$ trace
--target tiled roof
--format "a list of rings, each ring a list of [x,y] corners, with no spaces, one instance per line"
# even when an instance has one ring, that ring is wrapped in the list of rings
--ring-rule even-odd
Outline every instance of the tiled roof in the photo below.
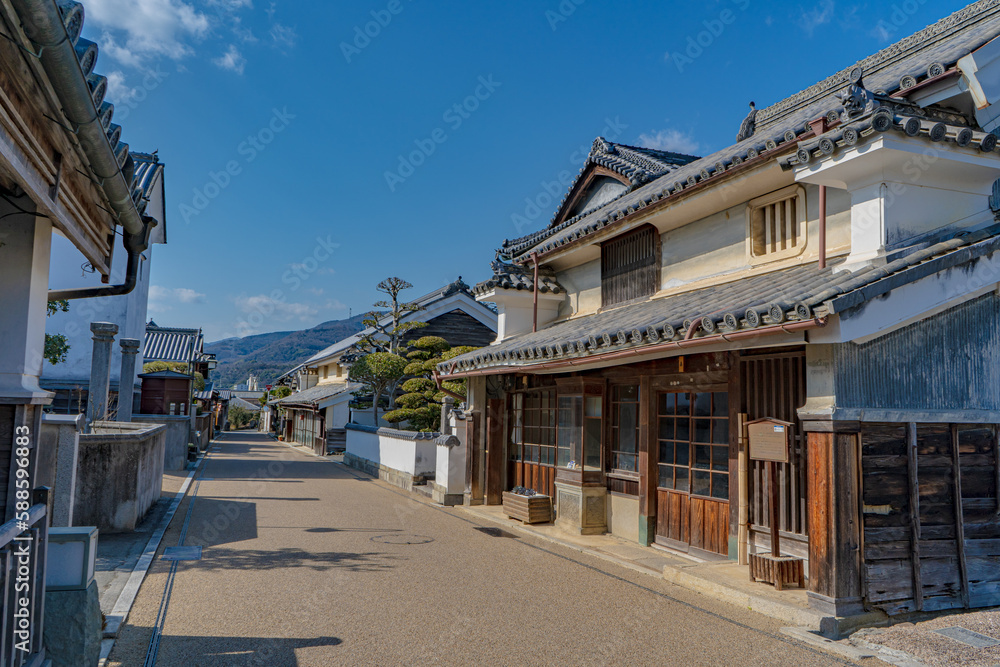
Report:
[[[349,383],[326,383],[316,385],[308,389],[297,392],[274,402],[283,405],[314,405],[318,402],[349,390],[353,390],[357,385],[352,385]]]
[[[312,356],[305,362],[282,375],[279,379],[293,375],[297,370],[314,362],[327,358],[352,347],[360,341],[363,336],[376,332],[372,327],[368,327],[358,333],[335,342]],[[439,289],[422,296],[413,302],[424,309],[436,302],[459,293],[464,293],[474,299],[472,291],[459,275],[457,280]],[[420,311],[405,314],[402,321],[409,321],[419,318]],[[386,325],[391,323],[391,316],[386,316],[381,319],[381,324]]]
[[[232,398],[233,390],[228,390],[222,389],[224,390],[218,390],[219,398],[222,400],[227,401]]]
[[[179,362],[190,362],[195,360],[202,351],[203,343],[203,336],[200,329],[190,329],[159,327],[151,322],[146,328],[143,350],[143,356],[144,362],[156,361]]]
[[[813,263],[766,273],[572,319],[471,352],[439,365],[441,373],[459,372],[488,367],[529,367],[536,364],[563,359],[582,358],[611,351],[632,349],[680,339],[751,330],[761,327],[814,319],[845,310],[921,277],[959,265],[1000,248],[1000,224],[980,231],[964,234],[915,250],[911,249],[897,254],[885,265],[838,271],[832,266],[822,269]]]
[[[602,166],[628,179],[631,185],[629,191],[693,161],[699,158],[694,156],[649,148],[633,146],[611,142],[602,137],[597,137],[583,165],[557,209],[549,226],[554,225],[559,215],[590,165]],[[580,213],[585,214],[592,208]]]
[[[235,407],[241,407],[249,411],[258,412],[262,409],[260,403],[253,403],[238,397],[234,397],[229,401],[230,408]]]
[[[156,182],[163,177],[164,164],[159,162],[158,155],[135,152],[130,152],[135,164],[133,189],[138,188],[142,191],[135,205],[140,214],[144,213]]]
[[[475,285],[472,292],[477,296],[481,296],[495,289],[532,290],[534,282],[533,269],[519,265],[505,263],[497,260],[492,263],[494,275],[489,279]],[[539,292],[556,294],[565,292],[565,288],[557,281],[552,270],[546,267],[539,267]]]
[[[231,390],[230,396],[234,398],[251,399],[255,400],[266,393],[263,391],[237,390]]]
[[[799,138],[810,133],[809,122],[841,109],[842,104],[835,95],[850,85],[852,70],[860,66],[866,88],[885,94],[910,87],[952,66],[960,58],[1000,34],[1000,0],[981,0],[894,44],[781,101],[756,112],[754,134],[743,141],[682,166],[592,211],[523,237],[505,242],[501,250],[502,254],[513,259],[523,259],[531,252],[545,253],[595,232],[661,200],[673,197],[752,160],[766,160],[797,151]]]
[[[195,399],[202,400],[211,400],[213,392],[210,388],[202,391],[196,391],[193,395]]]

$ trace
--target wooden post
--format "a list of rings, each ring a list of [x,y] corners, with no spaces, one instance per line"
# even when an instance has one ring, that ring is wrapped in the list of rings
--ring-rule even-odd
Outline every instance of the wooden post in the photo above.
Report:
[[[773,461],[769,461],[769,497],[771,552],[773,556],[780,556],[779,539],[778,508],[777,463]]]
[[[919,492],[917,462],[917,444],[916,423],[907,423],[907,455],[909,486],[911,542],[912,581],[916,611],[922,611],[923,605],[922,580],[920,566],[920,533]]]
[[[639,491],[639,542],[646,546],[654,542],[655,534],[657,505],[658,457],[655,392],[651,390],[650,376],[642,375],[639,379],[638,451]]]
[[[970,608],[970,595],[967,563],[965,549],[964,518],[963,507],[958,427],[954,423],[951,427],[951,438],[953,458],[953,478],[954,482],[953,491],[954,497],[956,541],[961,584],[961,591],[963,604],[966,609]]]
[[[738,563],[745,566],[748,562],[749,530],[749,492],[746,427],[747,415],[739,412],[737,423],[739,443],[738,458],[738,485],[739,489],[738,518]]]

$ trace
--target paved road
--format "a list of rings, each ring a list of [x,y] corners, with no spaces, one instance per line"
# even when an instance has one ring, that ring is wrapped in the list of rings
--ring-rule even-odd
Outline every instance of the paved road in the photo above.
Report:
[[[435,507],[341,465],[312,457],[256,434],[229,434],[204,464],[191,491],[197,495],[182,504],[164,540],[164,546],[177,545],[186,515],[190,518],[184,544],[204,546],[201,561],[178,562],[168,598],[156,666],[294,666],[436,664],[459,665],[681,665],[831,665],[847,663],[781,636],[778,622],[751,612],[720,604],[652,577],[529,536],[491,536],[495,524],[483,523],[462,510]],[[109,662],[130,667],[143,665],[170,573],[170,563],[158,559],[149,573]]]

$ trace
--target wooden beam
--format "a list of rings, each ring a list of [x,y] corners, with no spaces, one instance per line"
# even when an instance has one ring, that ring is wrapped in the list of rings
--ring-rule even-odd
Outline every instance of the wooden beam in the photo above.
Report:
[[[912,578],[913,582],[915,607],[917,611],[922,611],[923,605],[922,581],[920,567],[920,545],[919,490],[917,460],[917,443],[916,424],[912,422],[907,424],[907,458],[908,468],[910,512]]]
[[[958,428],[957,424],[951,424],[951,439],[953,459],[953,486],[955,518],[956,544],[957,548],[963,605],[966,609],[970,608],[970,594],[967,563],[965,549],[964,519],[961,478],[961,470]]]
[[[644,375],[639,377],[638,452],[638,470],[640,477],[638,486],[639,500],[639,542],[648,546],[654,539],[657,505],[658,457],[656,395],[651,387],[650,376]]]

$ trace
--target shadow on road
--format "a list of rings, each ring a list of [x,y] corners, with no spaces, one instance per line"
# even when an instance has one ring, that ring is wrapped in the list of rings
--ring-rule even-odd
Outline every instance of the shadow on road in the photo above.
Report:
[[[202,667],[298,667],[299,662],[295,654],[296,649],[335,647],[343,643],[342,639],[336,637],[286,638],[195,636],[164,635],[161,640],[157,663],[163,665],[195,665]],[[150,632],[148,628],[136,628],[141,632]]]
[[[298,548],[287,548],[275,550],[258,550],[214,548],[203,552],[203,559],[195,565],[200,569],[223,570],[269,570],[289,568],[308,568],[319,571],[338,569],[350,572],[376,572],[394,568],[394,561],[401,561],[406,559],[394,555],[375,552],[322,552],[308,551]]]

